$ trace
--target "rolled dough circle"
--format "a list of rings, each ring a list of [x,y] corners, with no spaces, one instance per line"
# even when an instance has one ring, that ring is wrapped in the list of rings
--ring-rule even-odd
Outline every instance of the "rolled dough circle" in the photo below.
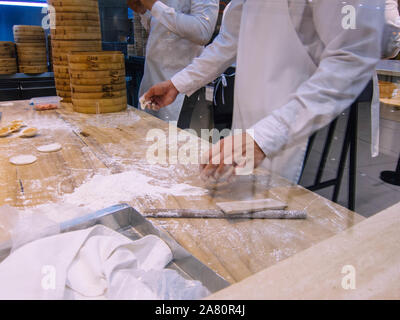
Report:
[[[60,144],[56,143],[53,144],[45,145],[37,147],[37,150],[40,152],[47,153],[54,152],[58,151],[62,149],[62,146]]]
[[[31,164],[37,161],[37,157],[36,157],[32,155],[19,155],[21,156],[16,156],[9,159],[10,163],[14,164],[15,165],[26,165]]]

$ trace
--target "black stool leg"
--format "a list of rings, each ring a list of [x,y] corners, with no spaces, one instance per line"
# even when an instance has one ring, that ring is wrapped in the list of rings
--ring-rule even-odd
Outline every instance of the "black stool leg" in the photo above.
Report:
[[[324,148],[321,158],[316,178],[314,184],[318,186],[321,182],[328,157],[333,139],[338,119],[336,118],[329,126],[329,128]]]
[[[350,114],[348,119],[346,131],[344,140],[340,159],[339,164],[337,177],[334,186],[334,190],[332,200],[333,202],[337,203],[340,191],[340,189],[343,177],[349,149],[351,139],[352,135],[351,131],[352,123],[352,114],[351,110],[352,110],[355,104],[353,104],[350,109]]]
[[[358,121],[358,105],[357,103],[352,106],[350,113],[351,112],[350,116],[352,120],[351,136],[350,145],[350,152],[349,175],[349,183],[348,204],[348,208],[353,211],[355,210],[356,194],[356,186],[357,164],[357,143]]]

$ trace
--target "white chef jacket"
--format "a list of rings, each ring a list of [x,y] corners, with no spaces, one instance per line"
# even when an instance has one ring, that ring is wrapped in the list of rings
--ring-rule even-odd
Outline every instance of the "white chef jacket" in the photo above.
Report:
[[[150,32],[146,50],[146,58],[144,76],[140,87],[139,94],[141,96],[157,83],[168,80],[176,73],[190,64],[195,57],[199,56],[213,35],[218,17],[219,7],[219,0],[162,0],[155,3],[152,8],[151,12],[147,11],[141,18],[142,25]],[[166,121],[178,121],[184,98],[184,95],[179,95],[176,101],[172,104],[157,112],[150,111],[148,112]]]
[[[346,5],[352,5],[356,10],[356,29],[344,29],[342,22],[345,15],[342,11],[345,4],[338,0],[320,0],[316,1],[298,0],[233,0],[226,10],[220,35],[216,39],[192,64],[174,76],[171,80],[179,91],[189,95],[197,89],[220,75],[231,63],[234,58],[234,49],[237,45],[237,68],[236,77],[233,128],[254,129],[254,139],[267,156],[264,166],[294,182],[299,180],[308,138],[312,133],[327,125],[352,103],[366,86],[380,57],[384,14],[384,0],[356,0],[346,1]]]

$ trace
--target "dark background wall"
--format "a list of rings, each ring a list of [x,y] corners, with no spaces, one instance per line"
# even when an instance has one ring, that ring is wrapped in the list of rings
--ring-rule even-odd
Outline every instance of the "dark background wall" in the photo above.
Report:
[[[8,5],[0,5],[0,41],[13,41],[13,34],[12,29],[13,25],[41,25],[45,14],[41,13],[43,8],[39,7],[10,6]],[[47,2],[44,0],[38,0],[34,1],[30,0],[21,0],[27,2]]]

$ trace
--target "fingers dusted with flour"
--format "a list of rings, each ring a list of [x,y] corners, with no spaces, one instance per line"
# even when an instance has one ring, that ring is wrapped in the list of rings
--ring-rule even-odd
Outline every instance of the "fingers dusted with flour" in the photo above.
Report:
[[[155,85],[149,89],[149,91],[145,93],[144,97],[144,101],[151,102],[151,110],[157,111],[164,107],[168,106],[175,101],[179,93],[179,92],[174,85],[172,81],[168,80]]]
[[[201,177],[204,181],[211,182],[223,182],[228,180],[235,175],[240,175],[251,174],[255,168],[259,166],[266,156],[251,136],[248,133],[238,134],[239,135],[230,136],[220,141],[216,144],[207,152],[202,156],[202,164],[200,165]]]

